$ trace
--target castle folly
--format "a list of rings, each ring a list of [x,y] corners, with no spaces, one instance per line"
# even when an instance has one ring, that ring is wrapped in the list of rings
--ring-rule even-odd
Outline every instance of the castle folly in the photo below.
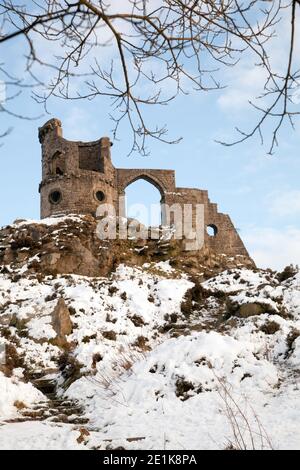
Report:
[[[100,203],[112,203],[118,212],[119,197],[124,196],[126,187],[138,179],[143,179],[151,183],[160,191],[162,203],[169,205],[200,204],[204,205],[204,217],[205,225],[211,228],[212,234],[205,233],[205,246],[217,254],[224,254],[228,256],[240,256],[249,257],[246,249],[231,221],[230,216],[218,212],[217,205],[209,201],[207,190],[180,188],[175,186],[175,172],[171,170],[147,169],[120,169],[113,166],[111,159],[111,143],[108,137],[104,137],[94,142],[69,141],[63,138],[61,123],[58,119],[52,119],[39,129],[39,139],[42,146],[42,181],[40,185],[41,203],[41,217],[45,218],[57,214],[66,213],[95,214]]]

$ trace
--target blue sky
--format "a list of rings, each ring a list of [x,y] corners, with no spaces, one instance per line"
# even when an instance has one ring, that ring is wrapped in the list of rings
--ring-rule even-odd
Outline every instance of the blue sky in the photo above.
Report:
[[[300,137],[300,123],[295,124],[297,129],[283,128],[280,137],[280,145],[274,156],[268,156],[265,149],[256,138],[239,145],[227,148],[213,141],[224,138],[231,140],[234,136],[234,125],[249,128],[256,118],[246,100],[255,95],[260,84],[259,77],[250,64],[246,62],[237,68],[224,71],[224,79],[229,88],[217,92],[203,93],[192,93],[187,96],[181,96],[167,106],[145,111],[148,122],[162,124],[167,123],[170,137],[184,137],[178,145],[168,145],[157,142],[149,142],[150,156],[146,157],[135,155],[127,156],[131,146],[131,135],[126,125],[122,126],[119,139],[112,148],[113,163],[118,167],[163,168],[176,170],[176,186],[195,187],[208,190],[211,201],[218,203],[220,211],[229,213],[249,251],[259,266],[279,269],[290,263],[300,263],[300,161],[299,157]],[[37,136],[38,127],[51,117],[57,117],[63,121],[64,136],[68,139],[81,140],[94,140],[106,135],[111,136],[112,124],[108,117],[109,105],[104,99],[88,102],[51,100],[48,115],[35,103],[25,91],[14,104],[14,111],[34,115],[44,114],[39,119],[31,121],[21,121],[1,114],[1,131],[10,125],[14,128],[0,149],[0,225],[8,224],[17,218],[39,218],[39,201],[38,186],[41,178],[40,147]],[[130,202],[155,202],[159,199],[155,189],[143,182],[139,182],[130,188]],[[6,57],[16,53],[16,44],[5,50]],[[271,137],[267,130],[266,137]]]

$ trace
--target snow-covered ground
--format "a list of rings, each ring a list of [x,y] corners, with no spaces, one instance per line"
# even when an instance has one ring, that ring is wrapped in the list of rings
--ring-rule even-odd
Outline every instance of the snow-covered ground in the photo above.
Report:
[[[38,279],[33,276],[16,280],[9,274],[0,274],[0,344],[14,345],[19,362],[0,373],[0,448],[34,449],[101,449],[122,447],[128,449],[192,449],[259,448],[300,449],[300,273],[280,282],[273,272],[236,269],[225,272],[195,288],[193,282],[164,262],[135,268],[121,265],[110,278],[89,278],[69,275]],[[56,373],[59,385],[58,396],[81,403],[88,423],[83,425],[46,421],[17,422],[23,411],[44,400],[42,395],[30,382],[31,374],[43,371]],[[53,341],[56,335],[51,322],[51,315],[61,296],[69,308],[74,331],[68,337],[69,350],[67,356]],[[66,378],[62,369],[57,370],[63,355],[76,372]],[[250,311],[240,308],[250,304]]]

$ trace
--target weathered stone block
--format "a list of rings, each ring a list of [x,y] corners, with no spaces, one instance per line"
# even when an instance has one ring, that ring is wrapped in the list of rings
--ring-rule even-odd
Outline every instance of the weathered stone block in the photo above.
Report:
[[[60,298],[52,314],[52,325],[58,337],[63,337],[67,336],[71,334],[73,329],[72,321],[71,321],[69,309],[67,307],[63,298]]]

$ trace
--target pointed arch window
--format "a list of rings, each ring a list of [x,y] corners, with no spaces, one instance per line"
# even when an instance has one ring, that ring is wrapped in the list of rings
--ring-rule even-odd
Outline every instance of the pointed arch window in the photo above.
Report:
[[[50,173],[54,176],[61,176],[65,174],[65,169],[66,171],[65,164],[65,159],[63,153],[60,151],[56,151],[51,158],[50,165]]]

